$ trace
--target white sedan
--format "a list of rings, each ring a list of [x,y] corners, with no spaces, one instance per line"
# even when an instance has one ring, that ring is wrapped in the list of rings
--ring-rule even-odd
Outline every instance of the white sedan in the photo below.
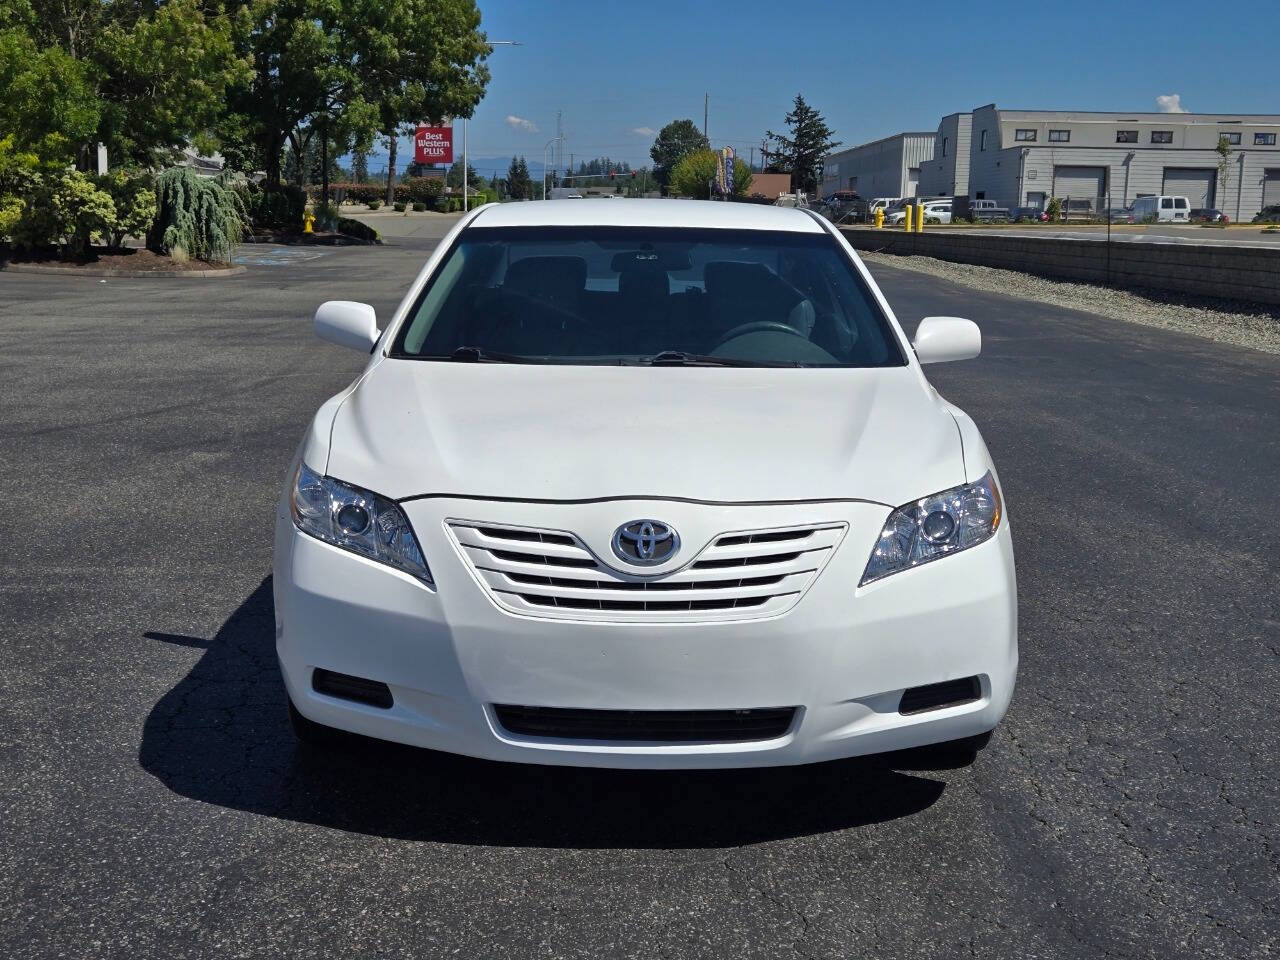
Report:
[[[910,342],[857,254],[825,220],[804,210],[705,201],[633,200],[617,204],[533,203],[483,206],[462,219],[428,260],[383,328],[367,304],[324,303],[314,318],[319,336],[369,355],[360,377],[319,408],[299,447],[278,505],[274,577],[277,649],[297,734],[308,743],[332,743],[337,730],[496,760],[587,766],[689,768],[798,764],[929,745],[970,758],[1003,716],[1013,692],[1017,663],[1015,571],[1010,526],[995,468],[974,421],[933,391],[921,365],[977,356],[981,334],[968,319],[926,317]]]
[[[926,218],[926,223],[935,219],[938,223],[947,224],[952,223],[952,207],[950,202],[942,203],[925,204],[923,208]],[[901,224],[905,218],[905,209],[897,209],[885,216],[885,222],[889,224]]]

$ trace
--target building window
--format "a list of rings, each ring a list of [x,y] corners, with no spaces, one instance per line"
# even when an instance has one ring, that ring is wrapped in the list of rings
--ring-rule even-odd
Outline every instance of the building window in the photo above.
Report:
[[[1254,145],[1272,146],[1276,145],[1277,137],[1276,133],[1254,133]]]
[[[1151,143],[1156,144],[1171,144],[1173,138],[1172,131],[1165,131],[1153,130],[1151,133]]]
[[[1037,140],[1037,130],[1033,128],[1020,128],[1015,130],[1015,141],[1024,142],[1033,142]]]
[[[1049,142],[1070,142],[1070,130],[1058,130],[1050,129],[1048,133],[1048,138]]]
[[[944,158],[947,156],[948,144],[948,138],[943,136],[942,141],[942,149],[941,154]]]
[[[983,129],[980,133],[980,150],[985,151],[986,147],[987,139],[987,131]]]
[[[1241,132],[1225,132],[1220,134],[1220,139],[1224,139],[1230,145],[1241,145]]]
[[[1138,130],[1118,130],[1116,133],[1116,143],[1138,143]]]

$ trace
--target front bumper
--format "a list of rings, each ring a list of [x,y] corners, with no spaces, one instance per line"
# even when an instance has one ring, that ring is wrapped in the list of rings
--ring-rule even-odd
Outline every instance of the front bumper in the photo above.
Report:
[[[277,649],[289,696],[302,715],[321,724],[392,741],[496,760],[586,766],[665,768],[761,766],[807,763],[918,746],[987,732],[1000,721],[1012,696],[1017,664],[1015,578],[1008,523],[986,544],[860,588],[856,586],[889,509],[869,503],[732,506],[630,500],[588,505],[477,502],[436,497],[404,504],[435,577],[435,587],[297,532],[282,501],[277,520],[274,582]],[[787,612],[766,618],[674,623],[597,622],[521,615],[499,607],[464,563],[445,521],[460,518],[520,526],[582,531],[584,524],[607,530],[630,519],[657,515],[684,531],[758,530],[809,522],[847,524],[847,533],[807,592]],[[793,706],[799,709],[787,732],[773,739],[731,743],[599,741],[515,735],[496,721],[495,704],[602,710],[732,710]],[[982,695],[970,703],[905,716],[897,711],[903,689],[977,675]],[[316,667],[382,682],[390,686],[395,704],[386,710],[317,693],[311,684]]]

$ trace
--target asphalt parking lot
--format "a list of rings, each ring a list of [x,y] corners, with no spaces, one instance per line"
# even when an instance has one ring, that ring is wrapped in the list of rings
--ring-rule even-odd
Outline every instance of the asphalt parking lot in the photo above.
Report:
[[[1022,661],[1013,707],[974,766],[937,770],[869,760],[758,772],[640,773],[510,767],[389,747],[302,764],[289,731],[273,650],[270,568],[272,509],[288,460],[316,405],[350,381],[362,359],[311,337],[310,313],[325,298],[366,300],[387,316],[441,229],[416,234],[285,263],[253,264],[237,279],[116,280],[0,273],[0,480],[7,547],[0,562],[0,955],[7,957],[1000,957],[1267,957],[1280,948],[1280,713],[1280,527],[1280,357],[971,290],[887,266],[875,271],[909,331],[923,314],[967,314],[985,331],[982,358],[929,370],[935,385],[977,419],[1000,466],[1018,550]]]

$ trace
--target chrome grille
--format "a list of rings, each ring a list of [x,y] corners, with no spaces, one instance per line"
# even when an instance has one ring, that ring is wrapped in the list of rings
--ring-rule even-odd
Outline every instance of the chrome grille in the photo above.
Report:
[[[641,622],[740,619],[774,616],[791,608],[816,577],[845,533],[844,523],[809,524],[791,528],[719,534],[686,565],[672,572],[655,576],[622,572],[603,562],[576,535],[563,531],[513,527],[462,520],[448,520],[448,528],[466,562],[493,600],[510,611],[537,617]]]

